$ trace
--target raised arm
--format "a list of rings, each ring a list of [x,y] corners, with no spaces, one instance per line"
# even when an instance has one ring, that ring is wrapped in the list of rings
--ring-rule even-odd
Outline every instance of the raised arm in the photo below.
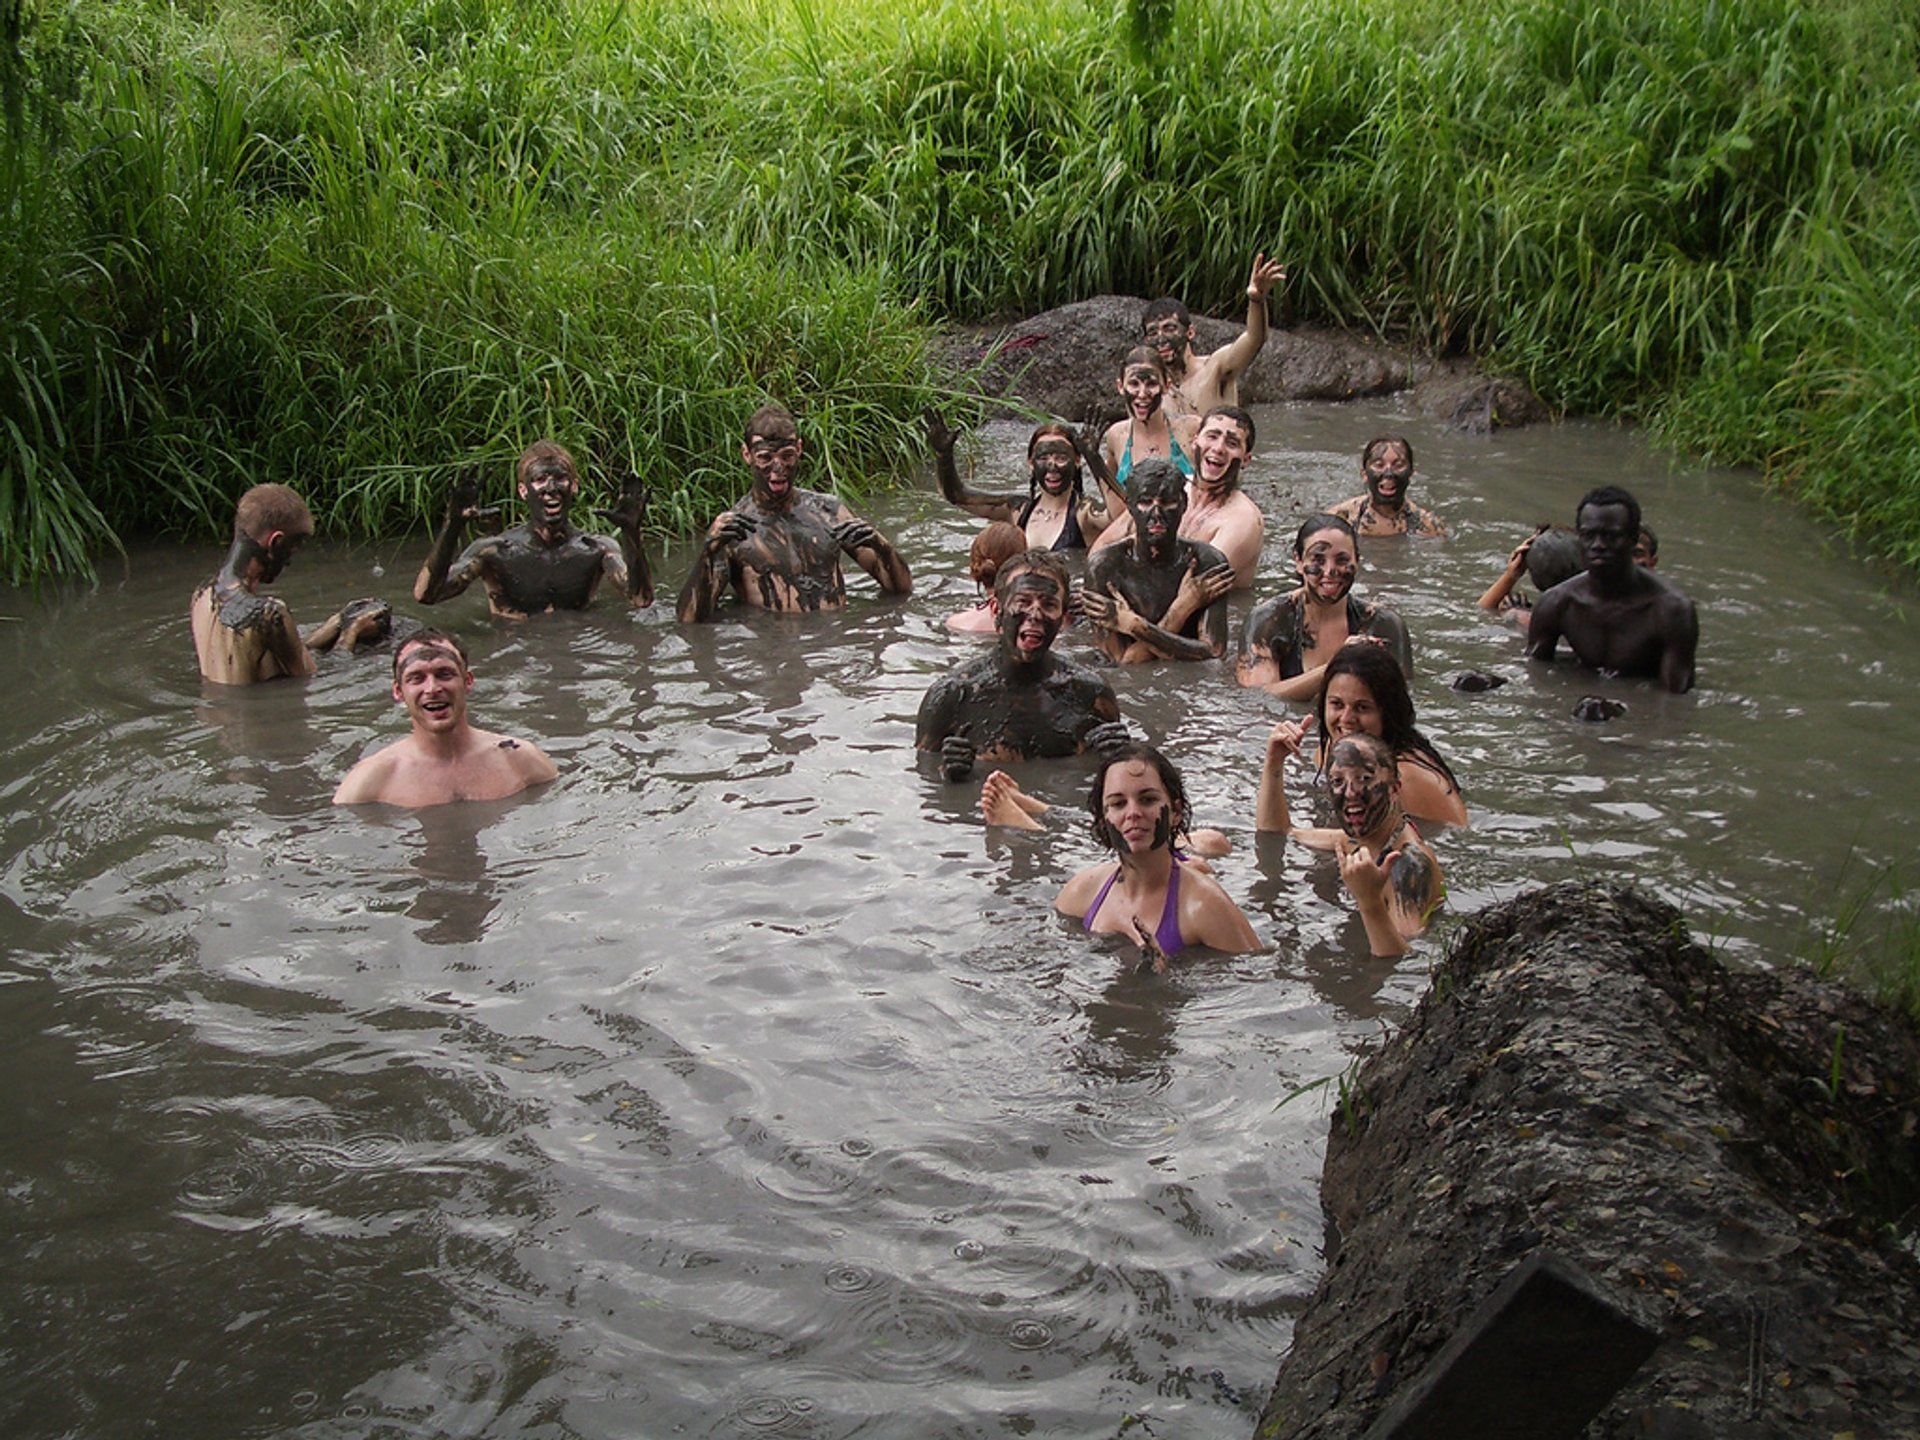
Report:
[[[626,594],[631,608],[642,608],[652,605],[654,598],[654,583],[643,541],[643,531],[648,502],[648,488],[635,473],[626,472],[616,506],[598,513],[616,528],[618,543],[603,546],[603,576]]]
[[[752,517],[730,510],[721,513],[712,523],[679,597],[676,608],[677,619],[684,624],[710,620],[732,581],[733,548],[752,535],[757,527]]]
[[[905,595],[912,593],[912,578],[906,563],[893,546],[874,526],[860,519],[842,503],[837,511],[831,532],[844,553],[858,563],[888,594]]]
[[[1526,569],[1526,559],[1535,539],[1548,527],[1543,525],[1511,552],[1505,570],[1481,596],[1477,602],[1478,608],[1491,612],[1499,612]]]
[[[1248,308],[1245,329],[1235,340],[1207,356],[1216,388],[1223,396],[1252,362],[1266,342],[1269,332],[1267,297],[1274,284],[1285,278],[1285,268],[1276,260],[1269,260],[1263,253],[1256,256],[1247,287]]]
[[[488,541],[477,542],[460,555],[456,565],[454,558],[463,528],[470,520],[497,515],[497,508],[479,506],[480,484],[477,469],[464,469],[450,486],[447,511],[417,578],[413,591],[417,602],[430,605],[461,594],[480,575]]]
[[[1073,431],[1074,446],[1094,483],[1094,494],[1083,501],[1081,524],[1083,533],[1091,543],[1122,517],[1130,520],[1125,494],[1114,481],[1113,474],[1098,442],[1098,411],[1090,412],[1087,422]]]
[[[949,429],[937,411],[929,407],[924,413],[928,442],[934,457],[936,480],[943,496],[954,505],[985,520],[1015,522],[1024,497],[1012,494],[994,495],[974,490],[961,483],[954,460],[954,452],[958,437],[957,433]]]

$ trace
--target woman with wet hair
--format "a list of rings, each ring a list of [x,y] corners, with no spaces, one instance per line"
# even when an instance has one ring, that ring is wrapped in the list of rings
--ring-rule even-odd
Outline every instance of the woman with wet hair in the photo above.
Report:
[[[969,573],[981,593],[975,605],[947,617],[946,624],[949,629],[963,634],[992,635],[997,633],[999,621],[990,603],[996,577],[1002,565],[1028,549],[1026,537],[1017,525],[1004,521],[995,521],[982,529],[975,537],[970,548]]]
[[[1195,465],[1191,456],[1200,422],[1198,415],[1170,416],[1164,406],[1169,383],[1159,355],[1150,346],[1137,346],[1126,354],[1115,386],[1127,405],[1127,416],[1108,428],[1100,452],[1120,491],[1127,492],[1132,468],[1148,458],[1168,459],[1186,479],[1192,479]]]
[[[995,494],[971,489],[960,480],[953,456],[958,435],[949,429],[936,411],[928,410],[925,419],[939,487],[947,500],[984,520],[1014,524],[1025,534],[1025,547],[1062,551],[1088,548],[1116,515],[1124,514],[1124,497],[1113,485],[1109,474],[1090,442],[1061,422],[1045,422],[1034,429],[1028,442],[1029,486],[1026,493]],[[1097,505],[1085,495],[1081,467],[1083,460],[1094,476],[1101,499]]]
[[[1278,698],[1293,701],[1309,699],[1318,693],[1324,666],[1350,644],[1369,644],[1384,649],[1406,672],[1411,670],[1411,649],[1405,625],[1392,610],[1351,594],[1358,572],[1358,538],[1350,522],[1325,511],[1308,517],[1297,530],[1293,545],[1294,564],[1300,583],[1293,589],[1256,605],[1245,624],[1237,667],[1239,683],[1263,688]]]
[[[1324,668],[1315,716],[1322,772],[1337,740],[1357,733],[1380,737],[1392,750],[1398,764],[1404,809],[1417,819],[1459,826],[1470,823],[1458,781],[1450,766],[1418,728],[1406,676],[1389,652],[1379,646],[1351,645],[1343,648]],[[1286,739],[1285,755],[1299,754],[1309,722],[1299,720],[1276,727],[1275,740]]]
[[[1080,919],[1088,933],[1122,935],[1139,943],[1156,970],[1184,948],[1203,946],[1235,955],[1258,950],[1262,945],[1242,911],[1213,878],[1181,860],[1173,841],[1190,823],[1189,805],[1178,769],[1155,748],[1136,743],[1105,754],[1093,777],[1087,805],[1095,841],[1113,851],[1115,859],[1084,868],[1065,885],[1055,903],[1058,912]]]

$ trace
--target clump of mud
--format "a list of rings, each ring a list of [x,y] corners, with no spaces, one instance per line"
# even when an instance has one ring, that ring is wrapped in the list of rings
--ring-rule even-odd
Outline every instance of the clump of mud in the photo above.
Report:
[[[1423,1375],[1423,1367],[1519,1261],[1542,1249],[1572,1263],[1663,1338],[1653,1354],[1585,1432],[1588,1437],[1920,1437],[1920,1267],[1911,1237],[1920,1202],[1920,1040],[1906,1019],[1800,971],[1733,972],[1692,941],[1677,911],[1628,890],[1565,884],[1491,909],[1460,930],[1411,1022],[1361,1068],[1334,1120],[1323,1180],[1330,1267],[1297,1330],[1258,1433],[1263,1437],[1355,1437]]]

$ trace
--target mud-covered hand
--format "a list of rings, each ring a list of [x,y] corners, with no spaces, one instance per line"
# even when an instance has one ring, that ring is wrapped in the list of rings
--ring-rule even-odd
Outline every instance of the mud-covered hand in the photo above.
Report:
[[[831,536],[844,552],[851,555],[862,549],[872,547],[878,539],[878,533],[872,525],[860,519],[847,519],[831,526]]]
[[[1102,591],[1082,588],[1077,592],[1078,611],[1093,625],[1108,630],[1114,629],[1115,601],[1114,597]]]
[[[708,557],[714,557],[730,550],[752,536],[757,531],[757,524],[753,518],[737,511],[728,511],[721,516],[710,530],[705,546]]]
[[[957,782],[966,779],[975,766],[975,750],[965,726],[961,730],[944,738],[940,746],[941,767],[944,778],[950,782]]]
[[[595,512],[624,534],[637,536],[644,525],[648,511],[650,496],[650,488],[635,472],[627,471],[621,476],[621,488],[614,506]]]
[[[446,524],[456,531],[469,521],[485,518],[492,518],[499,513],[498,507],[484,507],[479,504],[481,489],[481,472],[478,467],[466,467],[459,471],[450,485]]]
[[[349,602],[340,610],[341,638],[351,649],[376,643],[390,634],[392,614],[391,607],[387,602],[376,597],[362,597]]]
[[[1160,946],[1154,933],[1137,916],[1132,919],[1136,936],[1143,952],[1140,968],[1158,974],[1166,973],[1168,965],[1167,956]]]
[[[1342,880],[1358,905],[1364,908],[1385,905],[1391,865],[1400,857],[1400,851],[1384,851],[1377,860],[1369,847],[1343,838],[1338,847],[1339,866]]]
[[[949,428],[937,410],[930,406],[923,413],[927,439],[931,450],[937,455],[951,456],[957,443],[958,433]]]
[[[1176,596],[1174,605],[1183,609],[1188,616],[1197,614],[1231,593],[1236,575],[1232,563],[1224,560],[1203,570],[1199,568],[1199,558],[1197,553],[1189,563]]]

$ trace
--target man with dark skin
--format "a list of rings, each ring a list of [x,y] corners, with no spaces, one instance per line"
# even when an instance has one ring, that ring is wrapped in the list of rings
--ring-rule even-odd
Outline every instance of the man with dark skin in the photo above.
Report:
[[[1413,453],[1409,442],[1400,436],[1381,436],[1370,441],[1363,451],[1362,464],[1366,492],[1331,507],[1330,512],[1347,520],[1361,537],[1412,535],[1427,537],[1446,536],[1446,528],[1436,515],[1407,499],[1414,470]]]
[[[1101,648],[1112,658],[1127,664],[1156,659],[1204,660],[1221,657],[1227,646],[1227,596],[1234,584],[1233,564],[1213,545],[1183,538],[1178,531],[1187,506],[1186,482],[1172,463],[1157,459],[1143,462],[1134,470],[1134,490],[1128,505],[1134,529],[1132,541],[1095,551],[1089,561],[1081,610],[1098,629]]]
[[[768,404],[749,419],[741,454],[754,479],[747,497],[715,518],[678,600],[677,614],[682,623],[711,620],[729,589],[749,608],[794,612],[840,609],[846,600],[841,555],[854,559],[888,594],[909,595],[913,584],[907,565],[887,539],[835,497],[802,489],[794,482],[804,450],[794,419],[784,408]]]
[[[386,603],[371,599],[354,600],[302,637],[283,601],[259,593],[259,587],[276,579],[315,528],[311,513],[301,497],[286,485],[262,484],[248,489],[237,504],[231,545],[221,572],[194,591],[189,610],[200,673],[208,680],[237,685],[283,677],[305,678],[315,672],[314,653],[331,650],[343,640],[350,648],[378,640],[388,632],[392,613]]]
[[[646,489],[635,475],[626,477],[615,509],[599,512],[619,530],[619,538],[584,534],[570,523],[569,510],[579,490],[578,472],[570,453],[552,441],[539,441],[525,451],[516,464],[516,490],[528,509],[527,521],[493,536],[482,537],[453,558],[465,523],[498,512],[478,505],[480,484],[474,471],[463,473],[452,486],[446,515],[415,583],[415,599],[429,605],[462,594],[476,578],[484,584],[493,615],[516,619],[560,609],[585,609],[603,578],[625,591],[630,605],[640,609],[653,603],[653,581],[640,534],[646,511]]]
[[[990,605],[997,622],[998,643],[992,653],[961,664],[930,686],[918,712],[916,748],[940,753],[943,774],[950,782],[965,779],[979,757],[991,762],[1069,756],[1127,738],[1113,689],[1094,672],[1053,654],[1052,645],[1066,619],[1070,593],[1067,568],[1056,552],[1033,549],[1001,566]]]
[[[1640,508],[1635,498],[1619,487],[1606,486],[1587,492],[1576,509],[1576,530],[1585,561],[1585,572],[1549,589],[1535,605],[1526,643],[1528,658],[1551,661],[1563,636],[1582,665],[1614,675],[1656,678],[1671,693],[1684,693],[1694,685],[1698,626],[1696,607],[1681,591],[1650,568],[1635,563],[1634,553],[1640,530]]]
[[[1253,265],[1246,292],[1248,303],[1246,325],[1241,335],[1227,345],[1202,357],[1193,349],[1194,327],[1188,308],[1170,296],[1152,302],[1143,313],[1142,339],[1159,354],[1167,378],[1166,410],[1169,416],[1202,415],[1218,406],[1238,406],[1240,378],[1268,339],[1267,297],[1274,284],[1285,279],[1285,266],[1259,253]]]

